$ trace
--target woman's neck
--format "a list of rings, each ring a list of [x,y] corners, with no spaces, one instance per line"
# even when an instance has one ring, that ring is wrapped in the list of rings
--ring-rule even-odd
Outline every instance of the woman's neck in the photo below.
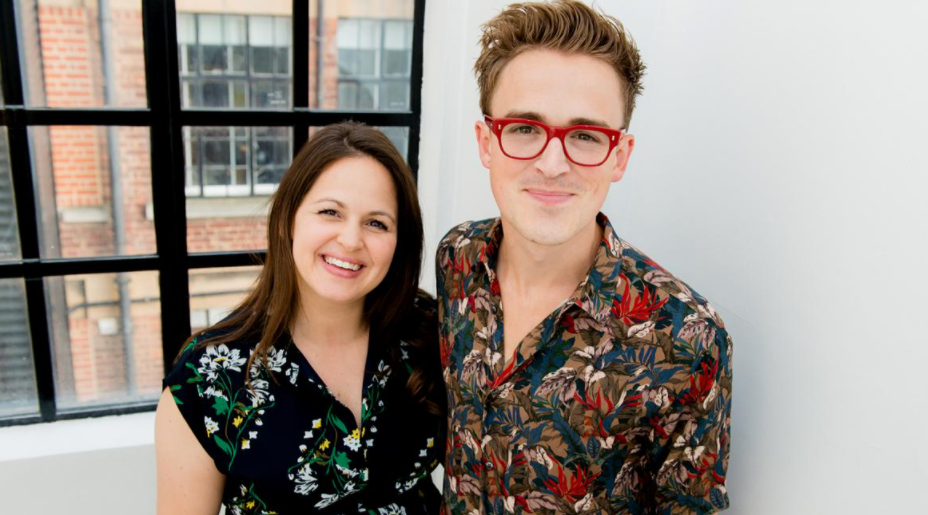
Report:
[[[367,340],[368,328],[363,319],[363,300],[359,302],[350,304],[339,304],[315,301],[309,295],[302,295],[294,319],[290,325],[291,334],[297,346],[309,344],[322,347],[335,346],[342,348],[346,345],[356,344]]]

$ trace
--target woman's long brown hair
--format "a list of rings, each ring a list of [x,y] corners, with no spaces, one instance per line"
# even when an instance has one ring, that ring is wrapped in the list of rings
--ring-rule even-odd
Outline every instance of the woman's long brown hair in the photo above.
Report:
[[[258,343],[247,364],[251,366],[255,360],[264,366],[268,351],[287,332],[300,304],[296,268],[292,253],[294,220],[297,209],[319,176],[336,161],[346,158],[364,156],[374,159],[389,172],[396,190],[398,211],[396,248],[389,270],[381,283],[366,296],[363,316],[370,329],[370,345],[390,345],[393,357],[399,356],[398,340],[406,341],[411,347],[410,357],[413,370],[407,386],[412,396],[432,413],[440,415],[445,401],[438,384],[441,380],[437,343],[437,330],[434,300],[418,288],[423,248],[423,228],[415,179],[396,148],[382,132],[360,123],[346,122],[324,127],[312,136],[301,149],[281,181],[271,201],[267,230],[268,247],[266,260],[253,289],[226,319],[191,336],[187,343],[195,341],[197,347],[257,339]]]

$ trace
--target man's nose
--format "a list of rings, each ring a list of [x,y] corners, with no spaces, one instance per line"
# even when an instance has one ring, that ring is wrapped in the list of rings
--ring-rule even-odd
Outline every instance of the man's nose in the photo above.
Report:
[[[543,152],[536,162],[536,166],[545,176],[553,178],[566,173],[570,171],[570,164],[561,140],[557,138],[552,138]]]

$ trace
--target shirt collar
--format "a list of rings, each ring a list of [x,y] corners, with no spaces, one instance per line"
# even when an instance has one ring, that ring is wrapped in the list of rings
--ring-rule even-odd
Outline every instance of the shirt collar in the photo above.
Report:
[[[565,305],[565,310],[574,304],[601,323],[609,316],[616,290],[622,275],[622,244],[606,215],[599,213],[596,220],[603,229],[603,236],[593,262],[586,276],[579,284]],[[491,285],[497,282],[495,270],[499,250],[503,235],[501,220],[497,217],[477,244],[477,261],[482,264]]]

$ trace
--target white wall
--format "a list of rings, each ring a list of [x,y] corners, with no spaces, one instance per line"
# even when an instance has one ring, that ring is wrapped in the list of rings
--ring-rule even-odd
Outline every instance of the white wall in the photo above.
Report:
[[[604,209],[622,237],[640,247],[709,298],[722,314],[735,341],[734,421],[729,483],[733,514],[928,513],[928,501],[920,492],[928,480],[928,402],[923,392],[928,365],[928,200],[928,2],[913,0],[645,1],[599,0],[597,6],[621,19],[637,40],[650,72],[631,127],[638,144],[624,180],[613,187]],[[459,221],[497,215],[486,174],[478,161],[472,126],[479,116],[477,88],[471,71],[480,25],[509,2],[485,0],[452,3],[431,0],[427,8],[420,179],[431,252],[443,233]]]
[[[928,146],[928,35],[928,3],[915,0],[648,1],[602,0],[598,5],[621,18],[638,41],[650,69],[632,128],[639,142],[625,180],[614,187],[605,209],[620,233],[711,299],[724,316],[736,343],[733,442],[729,481],[733,515],[927,513],[928,503],[919,491],[928,481],[928,447],[924,442],[928,405],[922,386],[928,361],[928,337],[925,328],[928,288]],[[121,421],[80,421],[0,430],[0,478],[5,513],[153,513],[154,477],[150,419],[126,417],[140,441],[111,444],[114,437],[127,432]],[[459,221],[496,215],[486,175],[477,158],[471,127],[479,115],[472,67],[480,25],[507,2],[428,0],[420,179],[430,257],[441,234]],[[425,284],[434,284],[430,268]]]

